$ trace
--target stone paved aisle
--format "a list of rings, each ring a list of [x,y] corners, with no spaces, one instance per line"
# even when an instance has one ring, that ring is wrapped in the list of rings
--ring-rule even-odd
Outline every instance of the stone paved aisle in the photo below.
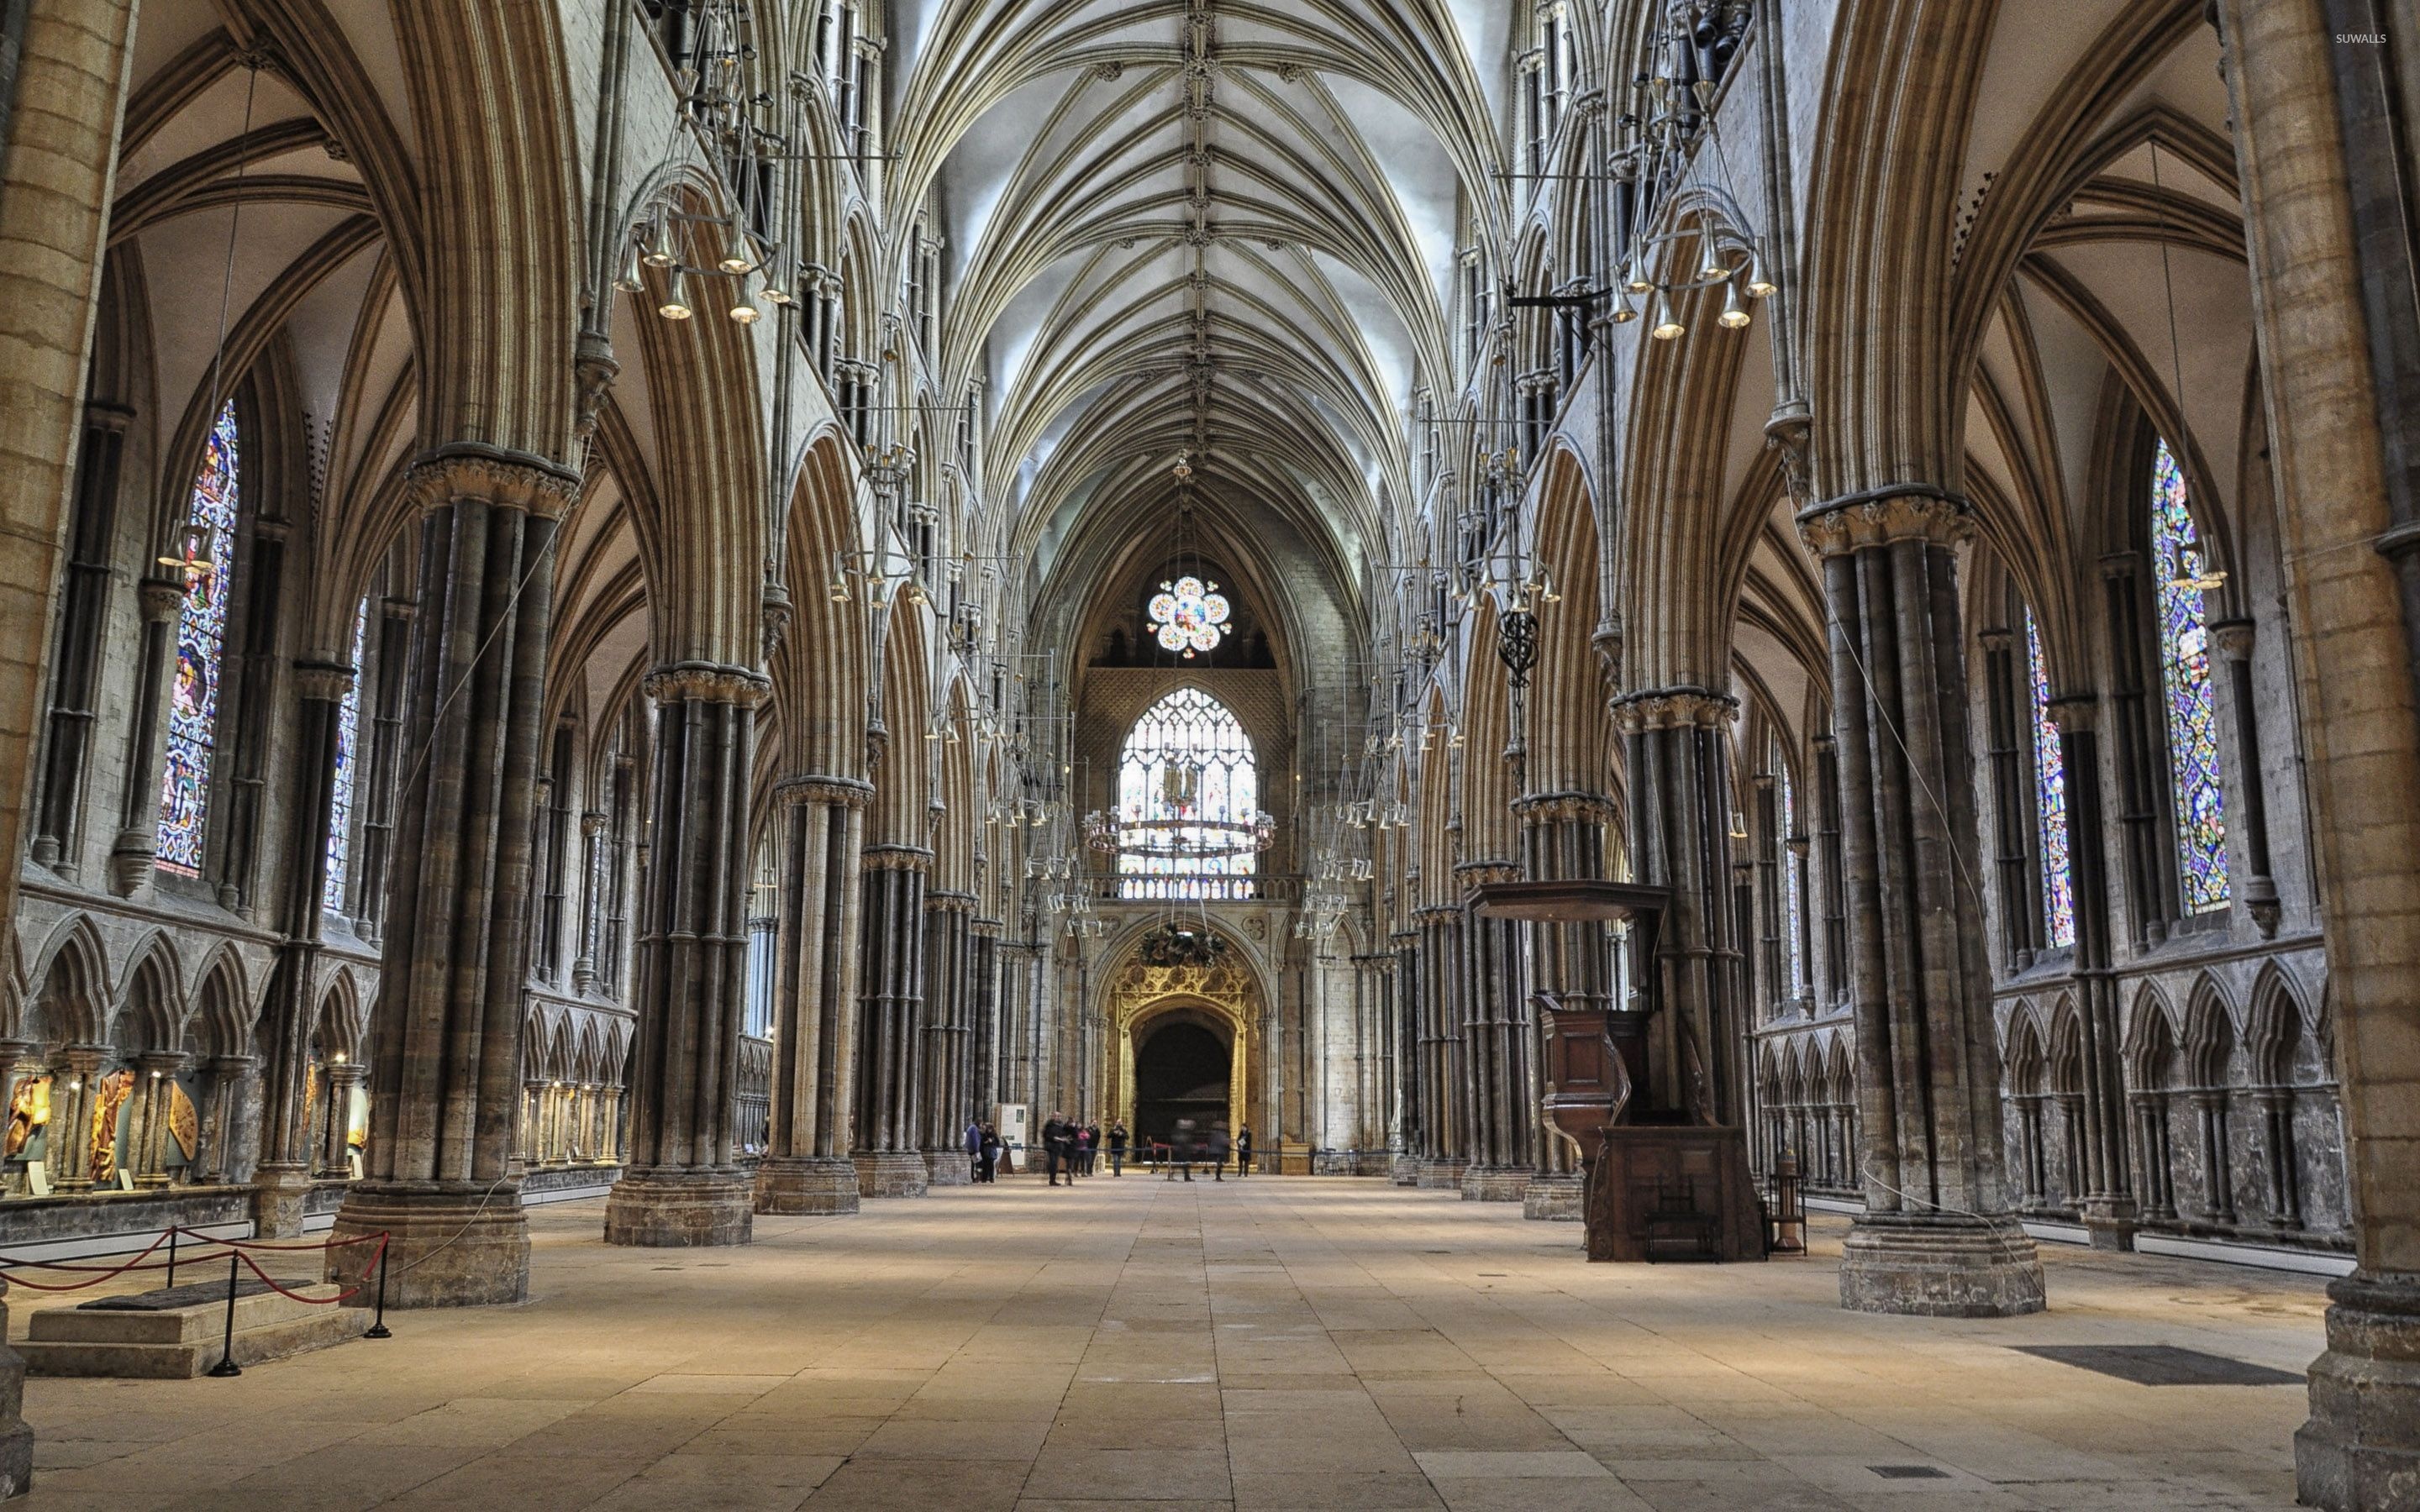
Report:
[[[32,1381],[26,1401],[41,1468],[27,1511],[161,1507],[761,1508],[1288,1508],[1619,1509],[1623,1508],[2225,1508],[2291,1505],[2290,1436],[2304,1413],[2300,1386],[2142,1386],[2013,1351],[2009,1344],[2169,1343],[2299,1373],[2319,1346],[2320,1283],[2180,1260],[2103,1257],[2047,1245],[2053,1311],[2035,1319],[1951,1322],[1849,1316],[1835,1305],[1838,1224],[1820,1225],[1814,1258],[1742,1267],[1587,1267],[1574,1227],[1524,1222],[1516,1209],[1353,1180],[1267,1179],[1187,1185],[1132,1176],[1053,1191],[1030,1179],[869,1206],[851,1219],[758,1219],[754,1246],[737,1251],[609,1251],[598,1241],[601,1201],[537,1210],[532,1303],[517,1308],[397,1316],[396,1336],[256,1367],[232,1382]],[[1873,1465],[1937,1471],[1892,1479]]]

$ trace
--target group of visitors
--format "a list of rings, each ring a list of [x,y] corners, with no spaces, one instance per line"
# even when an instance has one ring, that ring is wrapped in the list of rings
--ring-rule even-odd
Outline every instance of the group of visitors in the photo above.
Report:
[[[1078,1177],[1094,1175],[1099,1153],[1106,1148],[1112,1176],[1121,1176],[1132,1140],[1124,1121],[1115,1119],[1105,1134],[1095,1120],[1072,1119],[1055,1110],[1041,1127],[1040,1137],[1049,1185],[1060,1186],[1063,1173],[1071,1188]],[[1231,1149],[1239,1179],[1249,1173],[1253,1140],[1249,1125],[1239,1127],[1231,1141],[1223,1119],[1215,1121],[1205,1130],[1190,1119],[1179,1119],[1168,1145],[1151,1144],[1145,1153],[1162,1168],[1164,1179],[1192,1180],[1196,1164],[1220,1181]],[[1000,1171],[1014,1174],[1012,1148],[993,1124],[975,1118],[965,1127],[964,1145],[977,1183],[994,1183]]]
[[[1231,1141],[1224,1120],[1214,1120],[1205,1131],[1192,1119],[1179,1119],[1175,1123],[1169,1146],[1154,1148],[1154,1156],[1162,1168],[1163,1180],[1174,1180],[1180,1170],[1186,1182],[1193,1180],[1193,1167],[1198,1164],[1210,1172],[1214,1180],[1223,1181],[1223,1173],[1231,1149],[1239,1179],[1249,1173],[1253,1138],[1249,1125],[1240,1126]]]

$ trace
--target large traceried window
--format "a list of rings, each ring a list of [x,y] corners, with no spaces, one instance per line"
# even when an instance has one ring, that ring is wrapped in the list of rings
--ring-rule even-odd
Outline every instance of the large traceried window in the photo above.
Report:
[[[2150,530],[2177,851],[2185,911],[2195,915],[2226,907],[2229,898],[2217,714],[2209,661],[2209,638],[2202,593],[2210,583],[2188,503],[2186,479],[2164,439],[2157,446],[2153,466]]]
[[[358,746],[361,705],[361,675],[365,648],[368,600],[365,596],[358,606],[349,658],[356,675],[340,703],[334,769],[331,775],[331,807],[322,906],[330,911],[341,911],[345,901],[358,764]]]
[[[1791,843],[1797,836],[1796,796],[1788,763],[1779,759],[1777,746],[1772,766],[1776,776],[1777,846],[1783,887],[1783,958],[1786,994],[1793,997],[1807,995],[1804,942],[1806,921],[1803,856],[1792,852]]]
[[[187,591],[178,625],[176,675],[170,702],[165,758],[158,819],[157,866],[185,875],[200,874],[211,764],[214,750],[239,497],[239,441],[234,404],[230,401],[221,411],[207,437],[203,460],[191,491],[184,541]]]
[[[1118,867],[1122,898],[1241,899],[1252,897],[1260,838],[1266,820],[1260,810],[1254,747],[1235,716],[1224,703],[1198,688],[1183,688],[1157,701],[1134,723],[1122,750],[1118,797]]]
[[[1218,592],[1218,584],[1190,575],[1161,583],[1161,592],[1148,600],[1147,613],[1159,646],[1191,660],[1197,653],[1214,650],[1222,640],[1231,611],[1229,601]]]
[[[2029,607],[2024,619],[2043,914],[2048,943],[2056,948],[2074,944],[2075,916],[2068,820],[2066,777],[2058,733],[2050,713],[2047,671],[2037,624]]]

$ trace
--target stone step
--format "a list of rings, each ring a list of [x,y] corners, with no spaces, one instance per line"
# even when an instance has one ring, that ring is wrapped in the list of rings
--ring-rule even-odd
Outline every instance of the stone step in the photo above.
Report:
[[[220,1360],[226,1321],[225,1283],[220,1282],[216,1300],[141,1311],[77,1307],[42,1309],[30,1315],[27,1338],[17,1346],[32,1375],[185,1380],[204,1374]],[[240,1366],[305,1352],[360,1336],[371,1323],[371,1312],[359,1307],[308,1304],[270,1291],[237,1298],[231,1354]]]

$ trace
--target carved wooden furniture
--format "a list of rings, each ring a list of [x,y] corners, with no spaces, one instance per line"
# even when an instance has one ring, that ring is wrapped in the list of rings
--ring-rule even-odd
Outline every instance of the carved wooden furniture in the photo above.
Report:
[[[1587,1251],[1590,1261],[1762,1259],[1765,1254],[1765,1221],[1748,1165],[1744,1130],[1712,1123],[1687,1092],[1658,1100],[1654,1088],[1692,1088],[1686,1067],[1656,1067],[1653,1046],[1679,1046],[1685,1039],[1657,1018],[1681,1006],[1660,1002],[1655,943],[1668,892],[1662,887],[1592,881],[1481,883],[1468,900],[1479,915],[1558,924],[1630,920],[1634,1006],[1566,1008],[1547,993],[1534,995],[1546,1024],[1546,1085],[1540,1114],[1546,1127],[1577,1146],[1585,1171]]]

